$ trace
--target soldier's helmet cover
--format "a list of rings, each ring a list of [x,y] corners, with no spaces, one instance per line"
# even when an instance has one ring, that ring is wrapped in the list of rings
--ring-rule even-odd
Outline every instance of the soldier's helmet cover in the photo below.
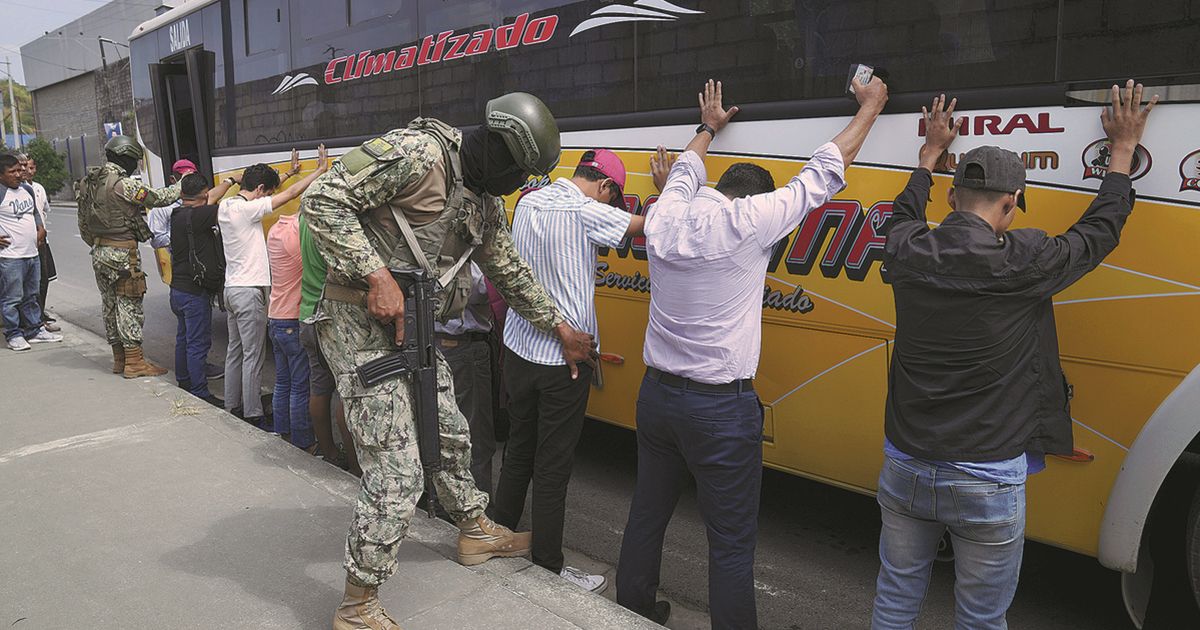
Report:
[[[513,92],[491,100],[486,104],[485,119],[487,128],[500,134],[518,165],[531,174],[547,175],[557,166],[561,152],[559,131],[554,117],[546,105],[538,97],[522,92]]]
[[[123,135],[116,135],[107,142],[104,147],[105,152],[115,155],[128,157],[139,161],[143,156],[143,150],[133,138]]]

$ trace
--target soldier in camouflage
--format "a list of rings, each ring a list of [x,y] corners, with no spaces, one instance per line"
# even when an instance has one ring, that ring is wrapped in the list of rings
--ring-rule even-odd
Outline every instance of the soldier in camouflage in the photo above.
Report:
[[[574,375],[577,361],[595,362],[595,340],[569,325],[514,248],[499,196],[515,192],[531,174],[548,174],[557,163],[560,151],[557,126],[545,104],[531,95],[514,92],[488,102],[486,123],[467,135],[434,119],[417,119],[406,128],[393,130],[347,153],[305,193],[301,207],[315,243],[329,265],[324,293],[316,315],[320,344],[336,378],[363,471],[360,493],[346,545],[347,580],[344,598],[332,624],[335,630],[399,628],[378,602],[377,587],[396,571],[398,546],[405,534],[423,486],[410,381],[407,375],[365,388],[353,373],[356,367],[393,351],[404,335],[404,294],[388,269],[432,269],[442,287],[436,313],[440,322],[460,316],[472,286],[468,259],[476,262],[517,312],[537,327],[560,338]],[[470,471],[471,446],[467,423],[457,406],[450,369],[440,355],[437,362],[439,432],[443,470],[433,478],[439,499],[460,528],[459,561],[470,566],[494,557],[527,554],[531,535],[509,531],[483,515],[489,498],[475,487]]]
[[[145,219],[146,209],[171,204],[179,198],[179,184],[160,189],[148,188],[131,176],[143,156],[142,148],[131,138],[118,134],[105,144],[106,163],[91,169],[76,185],[76,194],[79,205],[78,224],[81,237],[91,248],[92,265],[102,300],[102,310],[107,339],[113,350],[113,373],[129,378],[162,375],[167,371],[146,361],[141,348],[144,317],[142,299],[147,287],[138,252],[138,243],[149,240],[150,232]]]

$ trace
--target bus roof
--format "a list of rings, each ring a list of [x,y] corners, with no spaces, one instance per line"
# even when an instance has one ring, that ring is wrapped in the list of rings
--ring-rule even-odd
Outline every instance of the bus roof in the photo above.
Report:
[[[220,0],[183,0],[179,5],[137,26],[129,37],[130,41],[154,31],[164,25],[211,4],[218,2]]]

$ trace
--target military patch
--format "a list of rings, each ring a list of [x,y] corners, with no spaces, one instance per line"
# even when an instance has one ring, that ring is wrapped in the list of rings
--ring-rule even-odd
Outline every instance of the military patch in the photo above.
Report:
[[[377,159],[385,158],[396,149],[393,145],[382,138],[376,138],[365,142],[362,146],[363,150],[371,156]]]
[[[147,188],[143,187],[139,187],[133,196],[133,200],[136,202],[141,202],[145,200],[148,196],[150,192]]]

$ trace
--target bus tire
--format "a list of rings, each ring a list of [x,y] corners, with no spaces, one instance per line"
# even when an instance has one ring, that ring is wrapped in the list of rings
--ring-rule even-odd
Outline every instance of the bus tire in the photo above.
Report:
[[[1187,568],[1190,587],[1197,606],[1200,607],[1200,485],[1192,497],[1190,510],[1187,519],[1185,534],[1185,543]]]

